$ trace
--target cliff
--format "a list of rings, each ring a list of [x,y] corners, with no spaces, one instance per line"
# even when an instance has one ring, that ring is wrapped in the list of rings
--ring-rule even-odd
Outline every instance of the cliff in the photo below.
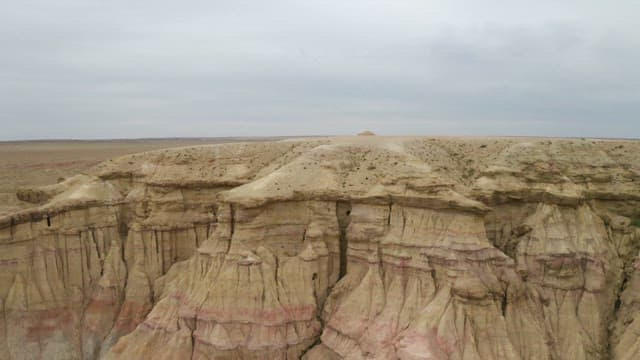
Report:
[[[488,138],[433,138],[360,136],[166,149],[116,158],[58,184],[20,191],[21,200],[37,202],[32,208],[0,218],[0,299],[1,303],[0,358],[5,359],[479,359],[636,359],[640,354],[640,320],[635,321],[640,307],[640,142],[580,139]]]

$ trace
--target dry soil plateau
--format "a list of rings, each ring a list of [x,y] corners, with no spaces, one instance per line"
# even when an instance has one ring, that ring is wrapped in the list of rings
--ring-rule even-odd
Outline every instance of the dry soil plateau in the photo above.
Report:
[[[550,359],[640,359],[640,141],[581,139],[407,137],[358,136],[207,145],[156,150],[113,158],[51,185],[22,187],[16,194],[22,205],[0,214],[0,359]]]

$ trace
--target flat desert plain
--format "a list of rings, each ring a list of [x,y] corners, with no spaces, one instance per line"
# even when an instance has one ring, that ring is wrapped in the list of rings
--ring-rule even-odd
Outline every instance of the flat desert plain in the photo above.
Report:
[[[25,187],[38,186],[56,183],[64,178],[83,172],[102,161],[128,154],[164,148],[231,142],[262,141],[275,140],[280,138],[172,138],[166,139],[97,140],[45,140],[0,142],[0,216],[33,205],[20,201],[15,194],[17,189]]]

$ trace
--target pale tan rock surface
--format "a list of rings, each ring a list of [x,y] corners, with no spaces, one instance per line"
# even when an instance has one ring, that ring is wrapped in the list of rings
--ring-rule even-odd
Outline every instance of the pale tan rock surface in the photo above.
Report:
[[[640,142],[580,139],[491,138],[434,138],[361,136],[241,144],[229,144],[160,150],[117,158],[55,185],[22,191],[21,196],[44,204],[0,218],[0,297],[3,313],[0,329],[0,359],[17,359],[611,359],[634,359],[640,356],[640,202]]]

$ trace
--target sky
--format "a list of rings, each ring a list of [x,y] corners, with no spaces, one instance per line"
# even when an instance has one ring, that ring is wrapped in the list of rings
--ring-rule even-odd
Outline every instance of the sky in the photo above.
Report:
[[[5,2],[0,13],[0,139],[191,137],[354,134],[367,129],[381,135],[500,135],[617,137],[640,138],[640,0],[443,1],[413,0],[280,0],[258,1],[74,0],[20,1]]]

